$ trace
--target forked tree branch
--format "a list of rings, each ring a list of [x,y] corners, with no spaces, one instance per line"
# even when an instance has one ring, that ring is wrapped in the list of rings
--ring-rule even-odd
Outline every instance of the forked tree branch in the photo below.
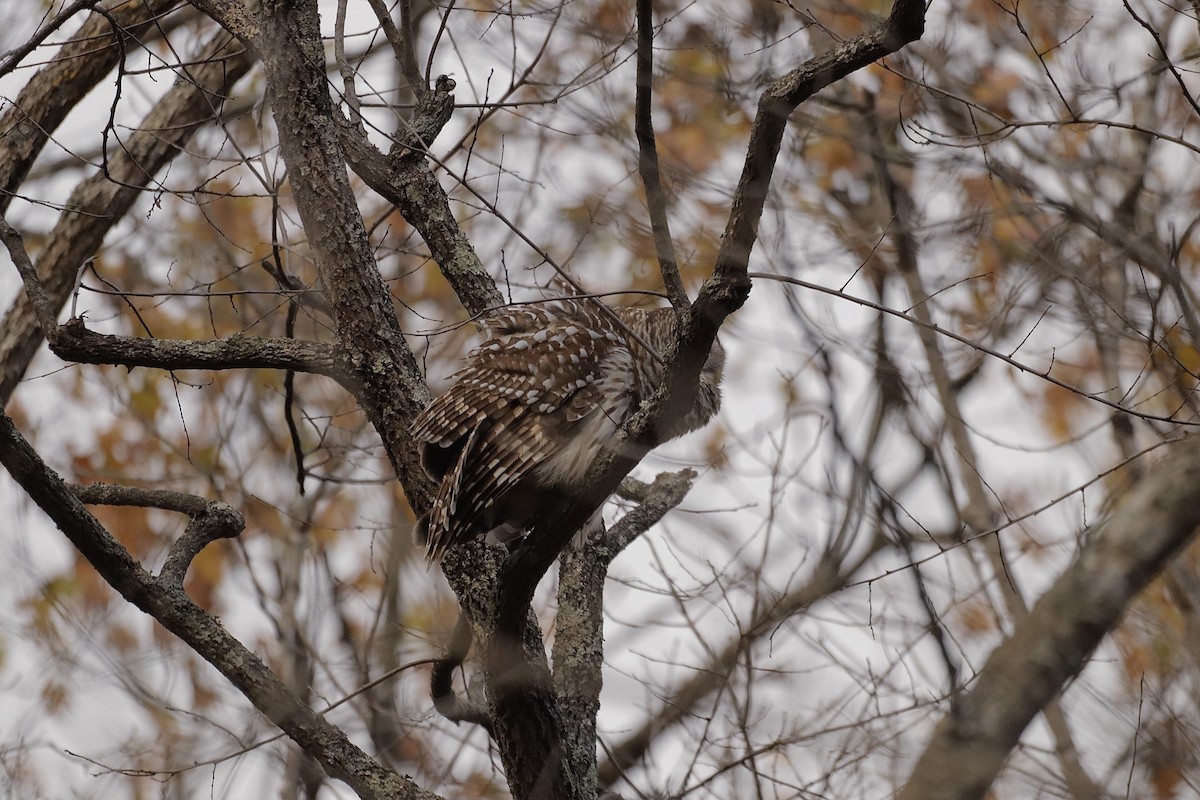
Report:
[[[751,133],[743,172],[734,196],[729,219],[711,279],[707,280],[671,354],[665,383],[618,435],[619,446],[605,452],[590,468],[584,482],[589,489],[571,497],[548,498],[546,511],[522,546],[507,559],[501,571],[497,596],[496,631],[488,646],[485,669],[493,691],[493,722],[501,737],[526,734],[527,740],[519,762],[504,761],[510,785],[517,796],[570,800],[587,790],[573,784],[561,757],[563,745],[561,722],[549,687],[542,683],[541,672],[527,668],[516,643],[536,586],[576,530],[607,497],[654,442],[652,433],[657,421],[684,414],[696,392],[699,374],[724,319],[744,303],[751,284],[746,271],[789,114],[804,100],[823,87],[919,38],[924,28],[924,0],[897,0],[885,24],[842,45],[831,53],[813,59],[773,83],[763,95]]]
[[[246,526],[243,515],[227,504],[184,493],[160,489],[94,483],[69,487],[82,503],[89,505],[127,506],[168,510],[189,516],[189,523],[183,535],[173,543],[158,578],[180,589],[192,561],[207,545],[221,538],[236,538]]]

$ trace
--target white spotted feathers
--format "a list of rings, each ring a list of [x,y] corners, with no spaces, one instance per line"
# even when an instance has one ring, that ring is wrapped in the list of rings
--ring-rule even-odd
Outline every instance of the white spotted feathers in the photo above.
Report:
[[[480,320],[489,338],[467,355],[467,365],[453,377],[453,385],[414,420],[413,435],[422,445],[422,460],[428,473],[441,484],[423,527],[429,561],[440,561],[448,547],[488,531],[502,540],[522,534],[539,510],[539,493],[547,489],[569,490],[580,483],[591,463],[625,420],[662,380],[662,363],[637,340],[663,353],[674,337],[674,313],[669,309],[609,308],[594,300],[581,299],[532,304],[494,312]],[[704,425],[719,407],[719,384],[724,355],[716,343],[703,371],[696,406],[684,419],[668,427],[664,440]]]

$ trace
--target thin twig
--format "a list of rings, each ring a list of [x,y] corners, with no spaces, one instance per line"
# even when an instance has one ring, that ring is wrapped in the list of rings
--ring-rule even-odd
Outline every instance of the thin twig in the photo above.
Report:
[[[1050,369],[1038,370],[997,351],[931,322],[924,322],[912,316],[864,298],[848,294],[841,291],[799,279],[770,273],[749,272],[749,278],[777,281],[791,284],[849,301],[928,329],[938,334],[955,340],[984,354],[1000,360],[1022,372],[1038,377],[1084,398],[1107,406],[1117,411],[1135,416],[1142,419],[1162,422],[1183,426],[1200,426],[1200,423],[1137,411],[1078,388],[1050,375]]]
[[[89,8],[100,0],[76,0],[76,2],[64,9],[52,20],[41,28],[23,44],[7,52],[4,59],[0,63],[0,78],[8,74],[16,67],[25,56],[32,52],[72,17],[81,10]],[[114,36],[119,36],[119,32],[114,31]]]
[[[0,216],[0,236],[22,278],[25,290],[34,309],[44,336],[50,342],[53,338],[58,326],[53,307],[37,274],[36,269],[26,250],[22,235]]]

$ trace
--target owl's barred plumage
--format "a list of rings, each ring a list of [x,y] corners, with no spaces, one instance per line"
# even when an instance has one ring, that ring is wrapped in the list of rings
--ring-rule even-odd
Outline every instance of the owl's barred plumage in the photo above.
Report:
[[[528,528],[549,490],[569,492],[580,485],[587,470],[618,429],[658,387],[664,378],[664,366],[642,343],[662,354],[674,340],[676,323],[673,310],[602,306],[596,300],[568,299],[495,311],[480,320],[489,338],[469,353],[467,366],[453,376],[453,385],[418,416],[413,425],[414,438],[422,444],[422,463],[439,487],[429,514],[421,523],[430,562],[439,562],[449,547],[489,532],[500,539],[513,538]],[[719,409],[724,352],[716,342],[702,370],[696,399],[688,414],[663,424],[657,432],[661,442],[703,426]]]

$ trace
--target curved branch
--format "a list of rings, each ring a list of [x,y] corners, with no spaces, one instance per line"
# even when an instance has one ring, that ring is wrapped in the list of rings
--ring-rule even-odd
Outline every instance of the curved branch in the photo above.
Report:
[[[828,53],[816,57],[772,83],[760,98],[743,167],[714,269],[714,279],[720,284],[740,285],[746,281],[745,275],[788,118],[798,105],[821,89],[919,39],[924,32],[925,0],[896,0],[884,24],[842,44]]]
[[[95,483],[90,485],[69,487],[83,504],[94,505],[129,506],[169,510],[188,515],[190,521],[183,535],[173,543],[158,577],[176,589],[181,587],[190,564],[203,548],[217,539],[237,537],[245,528],[245,520],[242,514],[227,504],[184,493],[166,490]]]
[[[460,612],[445,655],[435,660],[431,672],[431,686],[430,693],[436,710],[445,718],[455,723],[468,722],[480,725],[490,730],[490,719],[484,709],[474,707],[467,701],[461,700],[454,692],[452,683],[454,672],[463,665],[473,642],[473,633],[465,613]]]

